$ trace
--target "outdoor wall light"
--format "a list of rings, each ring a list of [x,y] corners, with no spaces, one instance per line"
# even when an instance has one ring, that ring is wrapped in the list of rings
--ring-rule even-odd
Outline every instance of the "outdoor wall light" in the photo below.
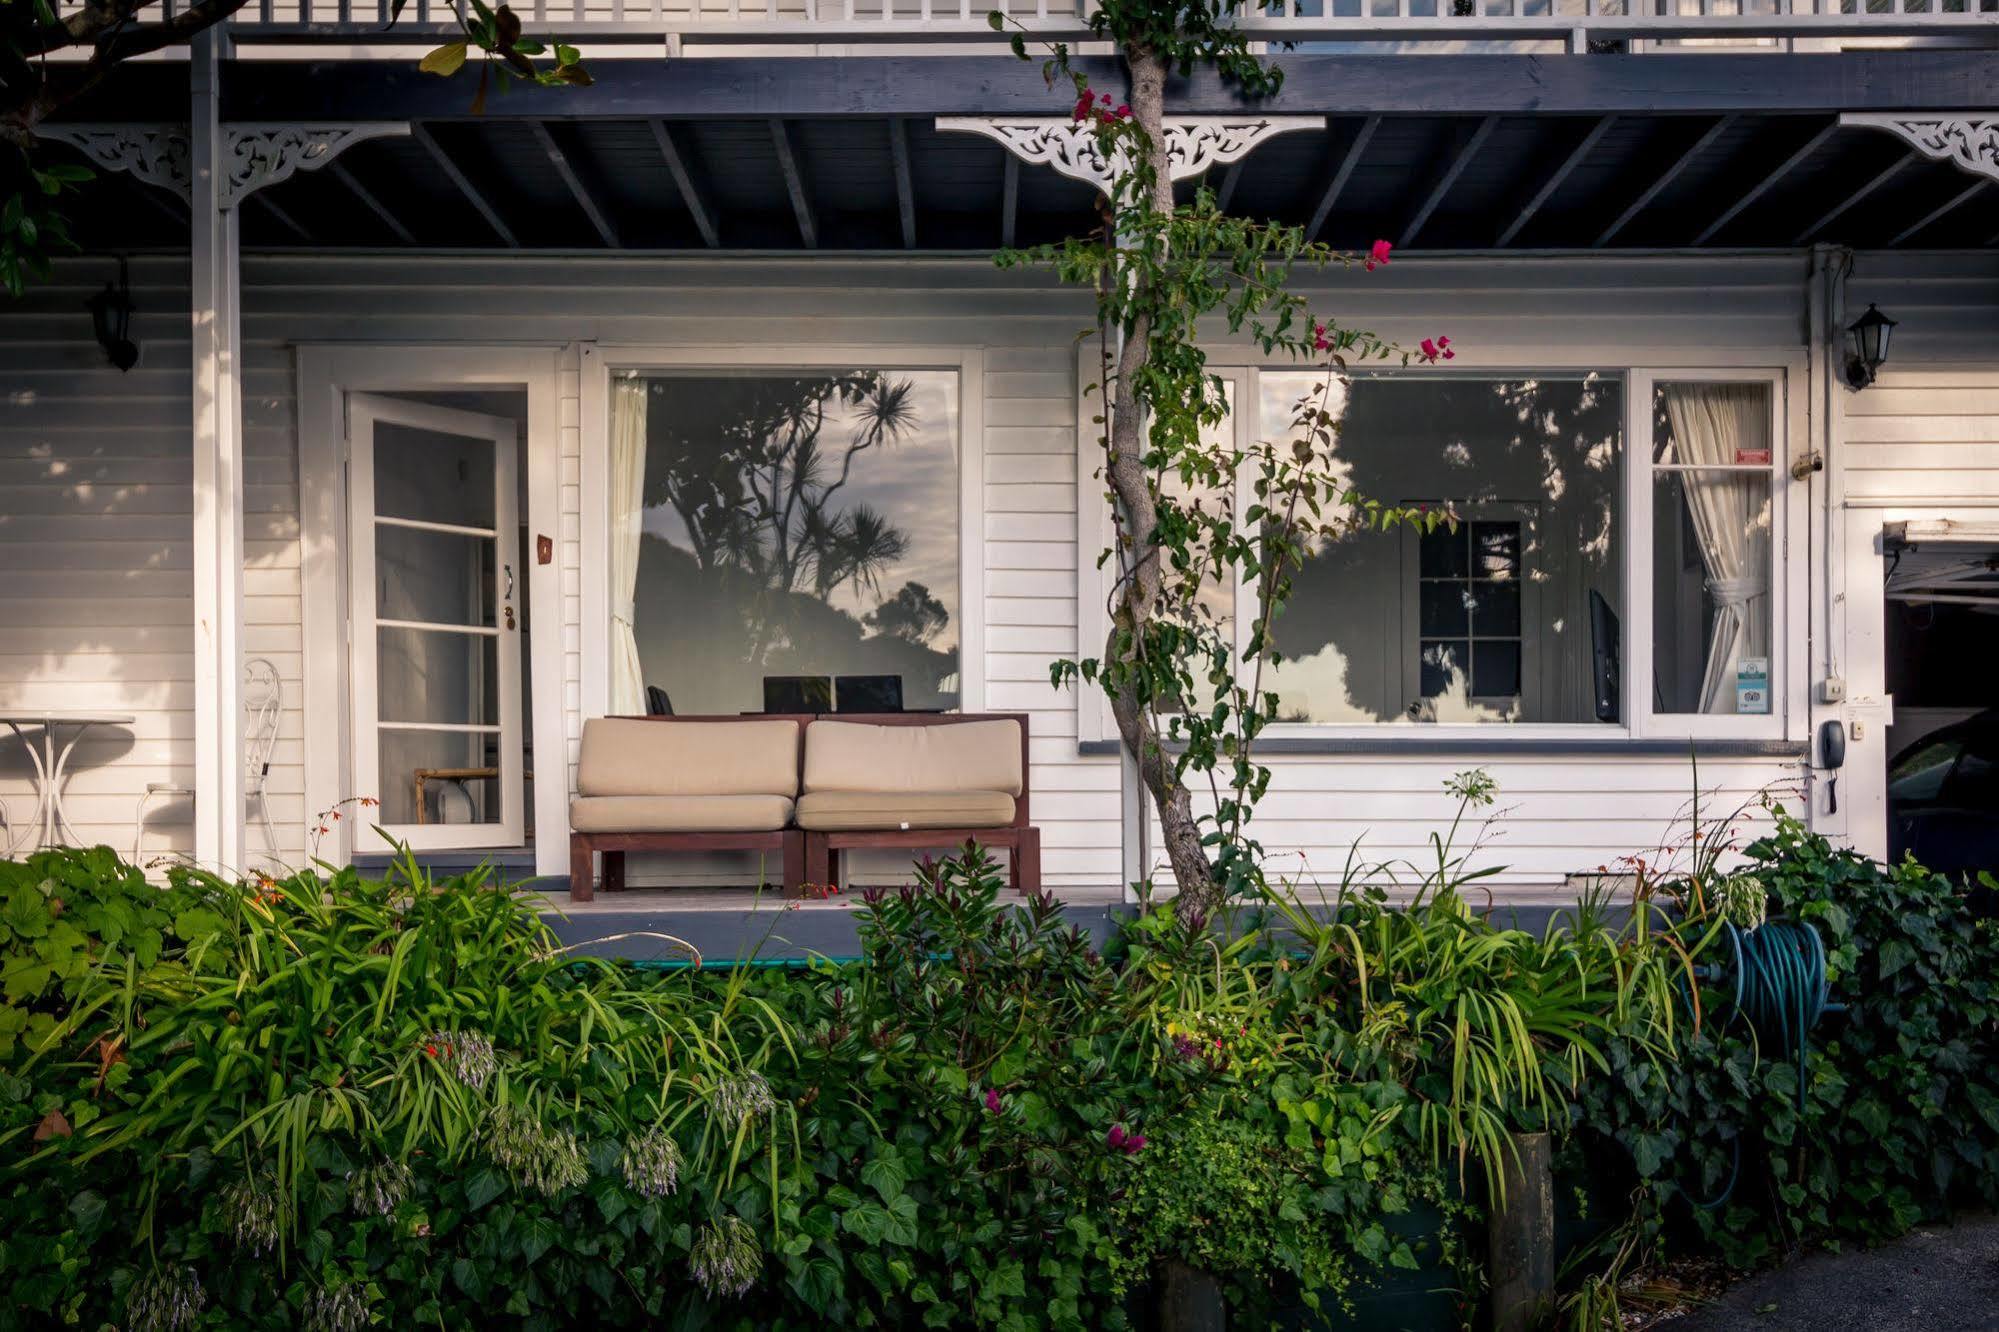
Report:
[[[1881,314],[1871,302],[1866,311],[1847,328],[1848,350],[1846,377],[1850,386],[1857,390],[1871,385],[1875,380],[1877,369],[1887,360],[1891,333],[1897,322]]]
[[[92,317],[96,340],[104,351],[109,363],[123,372],[131,370],[139,358],[139,347],[129,337],[130,318],[133,311],[126,259],[119,260],[119,275],[116,283],[109,283],[86,302]]]

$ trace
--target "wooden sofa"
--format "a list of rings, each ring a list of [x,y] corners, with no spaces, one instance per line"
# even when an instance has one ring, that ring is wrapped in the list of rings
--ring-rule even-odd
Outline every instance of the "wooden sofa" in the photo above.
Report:
[[[1029,722],[1024,714],[900,714],[817,716],[804,727],[804,757],[795,820],[806,835],[807,874],[814,882],[835,882],[840,851],[864,848],[940,848],[972,841],[1009,850],[1009,883],[1017,892],[1032,893],[1040,889],[1040,837],[1031,820],[1029,780]]]
[[[571,900],[592,900],[593,853],[603,855],[603,885],[607,892],[624,888],[624,861],[628,851],[777,851],[781,861],[781,885],[787,897],[800,894],[805,876],[804,833],[792,823],[799,782],[800,733],[807,717],[781,715],[746,717],[606,717],[585,721],[575,797],[571,800]]]

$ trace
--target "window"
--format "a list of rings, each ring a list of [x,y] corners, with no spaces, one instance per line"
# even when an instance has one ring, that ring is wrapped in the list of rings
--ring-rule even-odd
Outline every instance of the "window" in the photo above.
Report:
[[[1335,388],[1328,408],[1341,417],[1340,482],[1381,503],[1447,505],[1461,520],[1430,533],[1355,531],[1320,548],[1295,576],[1292,598],[1272,628],[1279,659],[1265,677],[1280,699],[1280,721],[1313,723],[1599,723],[1622,719],[1616,693],[1619,609],[1623,604],[1620,505],[1624,395],[1621,380],[1594,372],[1530,377],[1361,376]],[[1284,371],[1259,375],[1260,430],[1266,438],[1281,438],[1293,405],[1319,383],[1316,374]]]
[[[645,712],[649,699],[680,714],[727,714],[764,708],[767,683],[796,697],[885,703],[897,688],[907,709],[948,709],[958,704],[960,620],[959,382],[956,371],[846,370],[626,375],[613,378],[609,465],[612,712]]]
[[[1651,470],[1653,518],[1652,562],[1654,713],[1766,715],[1772,712],[1774,471],[1774,391],[1770,382],[1663,381],[1653,386]]]

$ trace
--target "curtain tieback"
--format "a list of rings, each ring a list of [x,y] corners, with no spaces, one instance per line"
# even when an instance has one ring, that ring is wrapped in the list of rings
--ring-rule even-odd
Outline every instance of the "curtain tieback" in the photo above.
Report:
[[[1708,579],[1706,586],[1710,594],[1719,606],[1731,608],[1741,608],[1755,598],[1765,595],[1768,590],[1766,580],[1759,578]]]
[[[614,602],[611,612],[611,619],[615,622],[622,624],[629,628],[635,624],[635,601],[622,599]]]

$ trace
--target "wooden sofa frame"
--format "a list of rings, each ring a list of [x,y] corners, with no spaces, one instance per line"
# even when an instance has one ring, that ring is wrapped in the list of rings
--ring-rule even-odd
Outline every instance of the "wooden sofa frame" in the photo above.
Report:
[[[625,886],[625,859],[627,852],[722,851],[777,851],[782,863],[781,891],[786,898],[796,898],[802,893],[807,869],[805,834],[793,825],[782,829],[766,831],[669,832],[572,832],[570,840],[570,897],[573,902],[593,901],[593,852],[603,855],[603,887],[606,892],[622,891]],[[754,716],[618,716],[615,720],[640,720],[666,724],[692,724],[757,720],[783,720],[793,722],[800,732],[797,745],[802,773],[803,727],[813,717],[809,714],[758,714]]]
[[[1032,825],[1030,803],[1029,716],[1022,713],[904,713],[858,714],[826,714],[818,720],[893,726],[935,726],[1010,719],[1018,724],[1021,747],[1021,789],[1012,823],[1001,827],[858,830],[807,832],[805,854],[808,879],[815,883],[837,883],[838,855],[842,850],[891,848],[920,849],[958,846],[968,842],[1009,850],[1008,883],[1015,892],[1034,894],[1041,890],[1040,830]]]
[[[570,900],[593,901],[594,855],[603,855],[603,889],[610,893],[625,888],[625,857],[628,852],[715,851],[778,851],[782,861],[782,893],[788,898],[800,897],[806,883],[833,884],[840,851],[865,848],[938,848],[972,842],[1009,851],[1008,886],[1024,895],[1038,892],[1041,886],[1040,831],[1031,824],[1028,715],[1019,713],[941,714],[909,713],[861,714],[857,713],[623,717],[618,720],[644,720],[667,725],[757,720],[789,720],[799,727],[798,759],[802,790],[805,726],[816,719],[899,726],[960,724],[973,721],[1013,720],[1020,730],[1022,787],[1012,823],[1004,827],[860,830],[809,833],[794,826],[763,832],[571,832]]]

